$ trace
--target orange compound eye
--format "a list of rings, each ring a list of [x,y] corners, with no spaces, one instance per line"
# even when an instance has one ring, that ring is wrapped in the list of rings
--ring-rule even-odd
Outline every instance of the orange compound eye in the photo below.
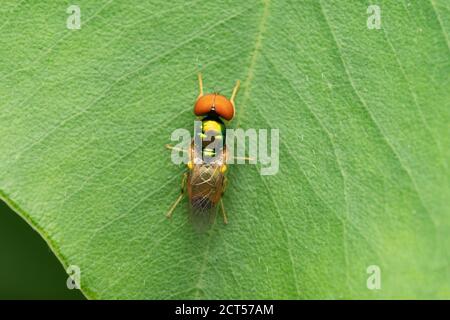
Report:
[[[194,108],[194,112],[196,116],[202,116],[208,114],[212,109],[216,95],[214,94],[210,94],[202,96],[196,101]]]
[[[230,100],[225,97],[221,95],[215,94],[210,94],[202,96],[198,99],[194,107],[194,113],[198,116],[202,116],[207,114],[213,111],[220,117],[228,121],[234,117],[234,107]]]

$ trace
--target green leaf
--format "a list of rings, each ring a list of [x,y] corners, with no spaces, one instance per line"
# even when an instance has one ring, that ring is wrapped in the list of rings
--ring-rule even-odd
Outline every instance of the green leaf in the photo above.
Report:
[[[7,1],[1,6],[0,69],[0,196],[37,230],[46,240],[64,265],[80,266],[82,292],[89,298],[438,298],[450,298],[450,185],[449,180],[450,146],[450,2],[443,0],[417,1],[377,1],[381,9],[381,29],[367,29],[369,1],[201,1],[170,3],[166,1],[80,1],[81,30],[66,29],[68,2]],[[209,233],[197,234],[189,223],[185,203],[177,208],[171,221],[163,216],[179,194],[183,167],[174,165],[164,145],[170,142],[171,132],[178,128],[193,129],[192,107],[198,92],[196,74],[201,69],[207,91],[230,93],[236,79],[243,81],[237,100],[237,116],[231,127],[280,129],[280,171],[274,176],[260,176],[260,165],[234,165],[229,170],[229,184],[224,200],[230,223],[225,227],[219,218]],[[368,290],[369,265],[381,268],[381,289]]]

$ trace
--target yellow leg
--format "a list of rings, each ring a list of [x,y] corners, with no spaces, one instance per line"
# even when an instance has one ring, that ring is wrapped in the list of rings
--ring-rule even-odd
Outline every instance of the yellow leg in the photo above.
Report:
[[[175,147],[169,144],[166,144],[165,146],[167,149],[179,151],[184,152],[188,152],[188,150],[183,149]]]
[[[189,150],[178,148],[173,146],[169,144],[166,144],[165,146],[167,149],[179,151],[184,152],[189,152]],[[192,170],[193,169],[193,165],[192,161],[188,161],[187,166],[190,169],[188,170]]]
[[[203,88],[202,75],[199,71],[198,75],[199,87],[199,95],[197,99],[203,96]]]
[[[237,160],[242,160],[253,161],[256,159],[249,157],[232,157]]]
[[[172,216],[173,212],[179,203],[182,199],[184,195],[184,193],[182,193],[182,195],[181,193],[175,202],[166,214],[166,217],[170,219]]]
[[[185,194],[185,189],[187,178],[187,173],[184,173],[183,176],[182,180],[181,193],[176,200],[169,210],[166,214],[166,217],[170,219],[172,216],[173,212],[179,203],[182,199]]]
[[[224,206],[223,202],[223,198],[221,198],[220,201],[220,205],[223,218],[224,222],[224,224],[228,224],[228,221]],[[228,185],[228,180],[225,175],[223,182],[222,191],[222,197],[225,192]]]
[[[224,224],[228,224],[228,221],[224,206],[223,201],[224,200],[220,199],[221,210],[223,217]]]
[[[222,197],[225,192],[228,185],[228,180],[226,176],[224,176],[223,184],[222,189]]]
[[[240,82],[238,79],[235,86],[233,89],[232,94],[230,100],[230,101],[234,107],[234,100],[238,90],[240,86]]]

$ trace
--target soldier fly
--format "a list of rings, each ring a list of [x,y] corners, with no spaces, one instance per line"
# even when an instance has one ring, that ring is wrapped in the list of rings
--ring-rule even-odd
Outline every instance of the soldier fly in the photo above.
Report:
[[[201,118],[201,133],[193,138],[187,151],[188,155],[187,172],[183,174],[181,193],[167,213],[166,217],[171,218],[173,212],[184,196],[187,194],[189,199],[190,215],[192,222],[201,228],[213,224],[218,205],[220,205],[224,224],[229,223],[222,199],[227,183],[227,179],[225,175],[227,168],[226,161],[228,156],[225,143],[226,135],[226,127],[225,122],[233,119],[235,112],[235,105],[234,100],[240,85],[239,79],[232,91],[230,99],[218,93],[204,94],[202,76],[200,72],[198,76],[199,88],[199,94],[194,106],[194,114]],[[175,148],[167,145],[170,150]]]

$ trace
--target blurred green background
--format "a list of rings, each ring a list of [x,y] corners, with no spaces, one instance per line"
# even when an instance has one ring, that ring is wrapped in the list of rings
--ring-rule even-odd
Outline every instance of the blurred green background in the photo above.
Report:
[[[4,202],[0,200],[0,299],[85,299],[79,290],[69,290],[66,285],[67,276],[63,267],[59,262],[46,243],[21,217],[10,209]]]

